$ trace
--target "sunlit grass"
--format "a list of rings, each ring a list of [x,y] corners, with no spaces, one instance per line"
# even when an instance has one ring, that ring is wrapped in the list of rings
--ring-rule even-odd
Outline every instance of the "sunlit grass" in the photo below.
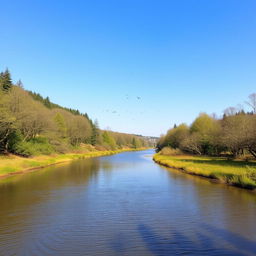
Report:
[[[252,161],[251,162],[247,162],[239,160],[228,160],[224,158],[207,157],[182,155],[174,156],[169,156],[158,154],[154,155],[154,160],[158,163],[165,166],[170,167],[181,169],[186,172],[190,174],[198,175],[219,180],[221,182],[230,184],[245,188],[253,189],[256,188],[256,162]]]

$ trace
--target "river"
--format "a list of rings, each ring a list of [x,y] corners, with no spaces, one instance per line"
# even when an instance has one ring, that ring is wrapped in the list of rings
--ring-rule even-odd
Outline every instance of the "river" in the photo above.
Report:
[[[213,184],[208,180],[161,167],[152,161],[153,150],[146,151],[127,152],[116,155],[75,161],[65,164],[58,165],[22,175],[14,176],[0,181],[0,255],[6,256],[13,255],[29,256],[80,255],[102,255],[106,256],[123,255],[224,255],[256,255],[256,194],[248,191],[221,184]]]

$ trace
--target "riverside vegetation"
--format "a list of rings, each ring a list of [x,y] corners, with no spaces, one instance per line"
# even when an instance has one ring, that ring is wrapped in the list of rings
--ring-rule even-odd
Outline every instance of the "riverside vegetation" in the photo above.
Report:
[[[25,169],[38,167],[77,158],[117,153],[123,150],[134,150],[151,146],[151,143],[142,136],[115,132],[99,129],[97,121],[93,122],[86,113],[80,113],[80,111],[63,107],[51,102],[49,97],[44,98],[40,94],[24,90],[21,80],[15,84],[12,82],[11,75],[8,69],[0,73],[0,162],[0,176],[4,174],[16,172]]]
[[[204,113],[200,114],[190,126],[183,124],[174,127],[167,132],[167,134],[161,137],[157,144],[157,150],[159,153],[154,156],[154,160],[158,163],[168,167],[172,167],[180,169],[188,173],[216,179],[222,182],[241,187],[251,189],[256,189],[256,97],[256,93],[249,95],[249,99],[246,103],[252,108],[252,112],[247,112],[231,107],[225,110],[221,119],[214,116],[210,116]]]

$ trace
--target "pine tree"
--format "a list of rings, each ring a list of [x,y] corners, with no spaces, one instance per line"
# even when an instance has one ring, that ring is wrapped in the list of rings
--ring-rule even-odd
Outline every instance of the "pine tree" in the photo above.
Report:
[[[96,119],[95,122],[91,124],[92,126],[92,130],[91,143],[92,145],[96,145],[98,143],[99,135],[99,127],[98,122]]]
[[[51,108],[51,103],[49,97],[46,97],[44,101],[44,105],[48,108]]]
[[[8,69],[4,70],[6,71],[0,73],[0,88],[4,91],[9,91],[11,89],[12,85],[11,75]]]

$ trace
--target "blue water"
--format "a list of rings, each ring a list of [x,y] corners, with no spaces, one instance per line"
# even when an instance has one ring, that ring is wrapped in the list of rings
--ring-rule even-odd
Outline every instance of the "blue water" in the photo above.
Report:
[[[248,191],[219,184],[214,184],[207,180],[164,168],[159,166],[152,161],[153,150],[148,151],[128,152],[110,156],[76,161],[66,164],[43,169],[39,171],[2,180],[0,184],[0,255],[34,255],[39,256],[44,255],[105,255],[158,255],[256,255],[256,194]]]

